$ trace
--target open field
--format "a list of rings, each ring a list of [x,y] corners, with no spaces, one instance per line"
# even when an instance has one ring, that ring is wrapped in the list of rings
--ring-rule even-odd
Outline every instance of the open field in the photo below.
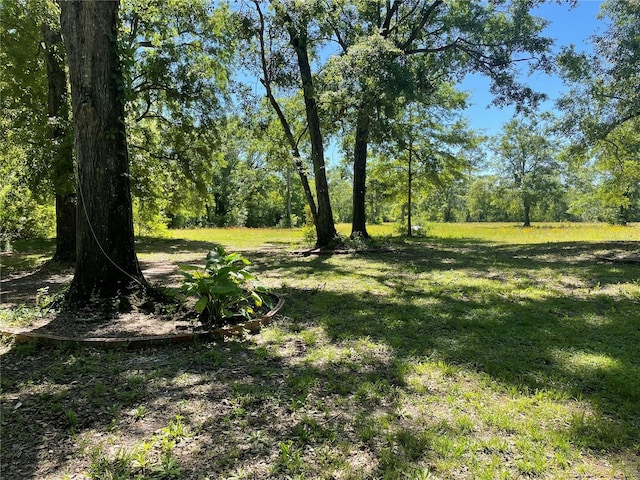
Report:
[[[46,349],[8,343],[2,344],[2,479],[117,478],[173,478],[510,479],[514,478],[591,479],[640,479],[640,264],[625,261],[640,258],[640,226],[544,224],[527,229],[505,224],[429,224],[422,238],[395,237],[393,225],[372,226],[370,232],[391,251],[333,255],[291,255],[291,251],[305,248],[300,230],[187,230],[170,232],[168,238],[141,238],[137,246],[142,262],[173,264],[201,259],[214,242],[246,253],[262,282],[287,299],[281,317],[259,334],[241,340],[130,351],[103,351],[73,348]],[[27,274],[51,255],[51,242],[16,242],[14,253],[2,255],[3,278]],[[21,315],[37,314],[37,307],[25,306]],[[11,315],[0,307],[0,318]]]
[[[640,241],[640,224],[632,224],[628,226],[620,226],[603,224],[555,223],[538,223],[529,228],[523,228],[517,224],[509,223],[430,223],[423,226],[424,236],[441,239],[472,239],[490,242],[519,244],[557,242],[575,242]],[[244,248],[271,245],[295,246],[301,243],[302,235],[301,229],[280,230],[276,229],[238,229],[203,229],[177,230],[168,232],[170,238],[209,241],[213,240],[230,248]],[[368,232],[376,238],[394,236],[398,236],[398,228],[396,224],[368,225]],[[350,224],[338,224],[337,229],[340,235],[348,236],[350,232]]]

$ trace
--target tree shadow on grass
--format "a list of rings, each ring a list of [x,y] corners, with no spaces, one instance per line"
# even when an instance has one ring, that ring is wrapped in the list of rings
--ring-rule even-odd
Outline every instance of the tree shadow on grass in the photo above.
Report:
[[[633,448],[639,434],[638,344],[640,333],[631,318],[610,316],[610,323],[593,324],[580,315],[556,317],[557,305],[551,300],[528,302],[515,306],[499,297],[488,303],[445,298],[429,309],[381,298],[374,299],[328,291],[292,290],[287,303],[292,314],[305,308],[309,317],[291,320],[290,329],[301,332],[308,324],[321,325],[337,344],[361,339],[390,346],[388,359],[340,358],[324,362],[295,361],[304,358],[305,345],[296,340],[284,347],[295,351],[286,359],[250,341],[111,352],[72,348],[48,350],[25,346],[15,347],[2,357],[3,427],[3,473],[9,478],[33,478],[37,475],[62,476],[68,456],[91,457],[91,451],[79,454],[82,435],[107,452],[105,456],[115,462],[115,446],[131,447],[131,441],[148,441],[169,423],[174,415],[181,412],[197,432],[198,451],[180,451],[190,443],[179,444],[176,455],[181,459],[182,478],[197,478],[203,471],[211,475],[228,473],[237,465],[269,462],[274,470],[267,476],[280,478],[296,467],[274,457],[274,451],[291,440],[299,451],[339,440],[361,443],[362,429],[372,411],[396,419],[401,411],[394,392],[406,387],[402,364],[423,361],[441,361],[465,370],[484,372],[497,382],[528,394],[537,391],[559,391],[590,403],[596,415],[593,420],[555,428],[568,430],[567,436],[579,446],[601,450]],[[612,360],[607,364],[574,363],[571,355],[584,353]],[[595,297],[576,309],[595,307],[601,299]],[[140,420],[134,414],[141,404],[149,412]],[[381,453],[375,445],[366,447],[374,458]],[[402,436],[410,435],[412,426],[404,423]],[[632,305],[626,302],[616,307],[623,311]],[[51,471],[42,471],[43,458]]]
[[[598,260],[599,252],[635,252],[639,245],[635,242],[572,243],[529,245],[491,245],[479,241],[451,240],[435,242],[426,239],[403,242],[395,253],[366,255],[366,260],[387,266],[374,272],[359,270],[363,256],[342,257],[338,263],[326,257],[307,259],[279,256],[275,262],[265,260],[264,273],[268,275],[273,267],[313,284],[322,285],[323,277],[338,278],[344,275],[353,283],[374,281],[387,290],[386,294],[341,292],[330,288],[296,288],[287,283],[282,292],[287,296],[287,310],[300,325],[322,325],[335,342],[366,337],[389,345],[402,362],[416,358],[434,358],[485,373],[502,383],[531,391],[557,390],[571,397],[587,400],[604,421],[599,434],[575,432],[585,437],[592,434],[591,447],[606,448],[620,445],[631,446],[640,436],[640,307],[637,293],[624,294],[607,292],[608,287],[616,288],[621,283],[638,284],[640,273],[635,265],[603,263]],[[458,270],[460,275],[494,282],[492,287],[454,281]],[[449,275],[449,283],[438,280],[438,273]],[[527,296],[529,286],[538,292]],[[428,293],[419,282],[427,282]]]
[[[219,243],[212,241],[210,242],[206,241],[179,239],[172,239],[160,237],[143,236],[136,238],[135,248],[137,254],[154,254],[161,253],[165,254],[188,253],[194,253],[203,252],[203,259],[207,252],[216,247]]]
[[[182,415],[198,445],[194,451],[188,438],[179,440],[175,452],[182,469],[179,478],[201,478],[204,471],[213,478],[229,475],[236,464],[272,464],[262,477],[281,478],[289,468],[274,461],[274,452],[281,444],[291,441],[312,445],[355,434],[348,427],[354,421],[331,408],[331,402],[352,396],[357,388],[354,375],[362,382],[395,382],[399,379],[393,365],[369,361],[366,365],[336,362],[320,366],[292,363],[251,342],[231,342],[135,350],[96,351],[91,349],[66,347],[51,350],[28,345],[15,346],[3,356],[2,394],[3,444],[2,466],[3,478],[61,478],[68,469],[70,457],[79,459],[85,472],[95,466],[98,457],[103,468],[116,469],[118,448],[131,452],[135,445],[159,437],[177,414]],[[370,412],[372,401],[362,398],[361,410]],[[312,391],[324,404],[308,403]],[[310,417],[300,414],[308,408],[316,412]],[[147,408],[137,417],[141,405]],[[391,414],[394,405],[385,405]]]
[[[535,281],[538,271],[545,270],[580,280],[588,287],[601,287],[620,283],[640,281],[640,271],[636,265],[603,261],[600,257],[605,254],[633,253],[638,251],[639,242],[571,242],[547,244],[517,245],[497,245],[477,240],[439,239],[435,241],[428,239],[396,239],[394,243],[395,249],[388,252],[363,252],[346,255],[321,255],[302,257],[280,252],[268,252],[255,257],[256,271],[267,273],[273,271],[289,272],[292,278],[316,276],[320,281],[322,276],[329,273],[338,275],[370,278],[371,274],[361,272],[359,266],[352,267],[348,262],[364,260],[385,264],[392,277],[396,271],[405,276],[427,273],[465,271],[481,277],[492,279],[507,274],[521,279]],[[378,275],[377,279],[382,285],[389,279],[384,275]],[[334,258],[346,260],[337,263]]]
[[[61,477],[68,466],[66,457],[81,456],[82,434],[108,449],[111,436],[149,440],[181,411],[197,426],[198,450],[183,450],[183,478],[197,478],[200,473],[228,473],[237,465],[275,462],[274,478],[291,473],[277,458],[278,445],[291,440],[314,447],[335,437],[359,443],[358,430],[371,412],[378,409],[396,418],[400,410],[392,392],[406,387],[401,365],[416,362],[441,361],[458,368],[485,374],[494,381],[525,393],[553,391],[588,402],[595,413],[592,419],[560,426],[577,445],[598,450],[633,449],[640,435],[640,330],[637,298],[611,296],[604,293],[587,296],[550,290],[547,295],[517,297],[471,284],[440,285],[427,294],[415,278],[434,272],[464,272],[481,276],[494,271],[506,275],[496,280],[526,289],[527,273],[550,268],[600,287],[639,279],[634,266],[602,265],[593,263],[594,244],[565,245],[572,254],[557,255],[558,245],[506,247],[478,243],[421,241],[399,248],[395,254],[372,254],[368,256],[300,258],[281,253],[261,253],[254,261],[259,274],[289,276],[282,293],[288,294],[285,310],[291,332],[304,332],[307,326],[320,326],[336,344],[357,340],[368,340],[389,346],[390,358],[364,361],[358,358],[312,363],[303,361],[305,345],[295,340],[284,346],[293,352],[286,358],[250,341],[111,352],[69,348],[49,350],[27,346],[14,346],[2,357],[3,474],[8,478]],[[327,275],[344,276],[349,282],[372,281],[387,289],[386,294],[361,294],[328,288],[297,288],[298,278],[319,285]],[[369,261],[384,266],[372,272],[357,270]],[[380,392],[381,400],[359,387],[365,383]],[[138,420],[134,412],[142,405],[149,411]],[[367,447],[374,458],[381,453],[374,447]],[[184,441],[176,449],[186,449],[189,443]],[[51,471],[41,470],[45,459]]]

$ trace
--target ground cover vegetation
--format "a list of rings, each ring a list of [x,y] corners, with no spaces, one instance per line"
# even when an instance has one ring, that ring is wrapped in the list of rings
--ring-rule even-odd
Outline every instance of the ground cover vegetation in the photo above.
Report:
[[[547,224],[526,229],[510,224],[437,224],[425,225],[425,236],[410,238],[394,234],[395,226],[381,225],[371,232],[389,248],[384,252],[305,256],[301,230],[273,229],[212,229],[182,230],[173,238],[139,238],[140,263],[178,266],[198,259],[217,245],[239,245],[265,286],[287,298],[277,322],[246,339],[129,351],[66,347],[54,349],[5,342],[2,346],[2,478],[285,478],[640,478],[640,416],[639,325],[640,286],[637,265],[623,260],[637,257],[637,225],[607,228],[600,225]],[[10,274],[3,282],[4,302],[11,302],[11,279],[29,274],[55,251],[53,242],[16,242],[17,252],[2,255]],[[34,284],[22,310],[34,316],[37,290]],[[2,308],[3,321],[21,309]],[[348,236],[350,223],[337,226]]]

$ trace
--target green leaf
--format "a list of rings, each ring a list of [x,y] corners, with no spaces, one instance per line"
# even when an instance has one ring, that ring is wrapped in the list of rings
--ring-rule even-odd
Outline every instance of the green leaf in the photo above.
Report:
[[[196,303],[194,307],[194,308],[198,314],[199,312],[199,314],[203,312],[207,306],[209,302],[209,299],[203,295]]]
[[[262,306],[263,302],[263,301],[260,295],[259,295],[254,291],[251,292],[251,297],[253,298],[254,302],[254,304],[258,307]]]
[[[194,265],[186,264],[184,265],[180,265],[179,268],[181,272],[199,270],[201,267]]]
[[[220,294],[232,294],[241,292],[243,291],[234,284],[230,285],[212,285],[209,289],[210,292]]]
[[[228,255],[224,258],[225,262],[230,263],[232,263],[243,258],[241,254],[237,253],[233,253]]]

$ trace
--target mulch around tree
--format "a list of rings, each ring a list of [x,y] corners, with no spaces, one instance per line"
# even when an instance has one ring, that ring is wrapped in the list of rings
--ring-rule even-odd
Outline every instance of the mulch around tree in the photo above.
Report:
[[[101,348],[142,347],[190,342],[197,340],[205,341],[256,332],[264,325],[271,322],[284,304],[284,298],[274,296],[272,308],[264,308],[255,319],[247,321],[236,319],[229,324],[218,328],[206,329],[183,310],[159,309],[153,312],[135,308],[131,311],[111,314],[89,309],[79,312],[51,311],[32,319],[28,325],[17,327],[2,327],[0,335],[13,337],[16,342],[35,342],[46,345],[74,344]],[[31,272],[10,276],[0,281],[1,306],[10,308],[33,307],[44,296],[53,295],[63,290],[73,278],[73,270],[69,268],[53,269],[44,267]],[[175,265],[148,262],[143,264],[144,277],[152,284],[167,287],[177,287],[181,278]]]

